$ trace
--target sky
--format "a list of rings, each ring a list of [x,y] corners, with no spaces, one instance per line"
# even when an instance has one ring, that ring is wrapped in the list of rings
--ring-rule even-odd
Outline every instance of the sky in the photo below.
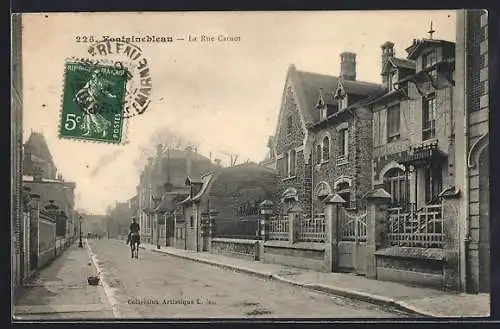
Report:
[[[420,11],[242,12],[136,13],[50,13],[23,14],[23,134],[26,141],[31,131],[43,132],[58,169],[65,179],[76,183],[76,207],[97,214],[105,213],[107,207],[130,198],[136,193],[140,170],[135,163],[143,149],[156,147],[150,144],[150,135],[165,127],[197,143],[199,153],[221,159],[224,166],[229,164],[229,156],[222,152],[238,154],[239,159],[259,162],[266,157],[268,136],[274,135],[287,71],[290,64],[295,64],[296,69],[338,76],[340,69],[340,52],[347,51],[357,53],[357,80],[380,83],[381,44],[387,41],[395,42],[396,57],[406,57],[405,49],[415,39],[426,38],[432,20],[435,39],[455,40],[455,11]],[[100,40],[103,36],[168,36],[187,39],[191,36],[212,35],[239,36],[239,42],[199,42],[177,41],[170,43],[139,43],[149,63],[152,82],[151,104],[145,113],[128,119],[126,128],[127,144],[117,145],[92,143],[58,138],[58,129],[63,88],[63,72],[65,59],[72,56],[85,56],[89,44],[76,42],[76,38],[91,35]]]

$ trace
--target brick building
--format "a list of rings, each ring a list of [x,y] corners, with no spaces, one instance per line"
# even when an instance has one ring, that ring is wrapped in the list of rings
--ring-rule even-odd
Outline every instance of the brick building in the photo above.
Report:
[[[370,170],[371,128],[371,110],[364,106],[365,102],[382,93],[383,89],[381,85],[356,80],[356,54],[344,51],[340,56],[340,76],[332,76],[300,71],[292,64],[288,71],[276,130],[270,150],[270,155],[274,155],[280,175],[276,200],[281,207],[281,213],[285,213],[295,202],[303,209],[306,216],[316,216],[324,211],[323,198],[337,191],[346,199],[348,207],[363,207],[362,196],[371,189],[371,182],[367,174]],[[267,160],[264,164],[271,166],[271,161]],[[292,202],[278,202],[292,199]]]
[[[489,210],[490,206],[489,183],[489,119],[490,111],[489,106],[488,61],[488,13],[483,10],[460,10],[457,15],[456,70],[455,104],[456,146],[456,177],[455,186],[461,191],[460,206],[459,238],[461,255],[461,284],[468,292],[490,292],[490,221]]]

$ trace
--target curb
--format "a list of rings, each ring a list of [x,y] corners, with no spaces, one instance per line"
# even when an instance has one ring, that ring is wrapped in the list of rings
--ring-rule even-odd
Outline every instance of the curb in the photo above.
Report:
[[[389,307],[415,315],[429,317],[453,317],[435,314],[425,311],[419,309],[402,301],[397,300],[383,296],[361,292],[353,290],[319,284],[311,284],[294,281],[282,277],[276,274],[268,273],[248,268],[222,263],[216,261],[197,258],[192,256],[176,254],[165,250],[150,249],[142,246],[139,247],[145,250],[150,250],[157,253],[165,254],[179,258],[186,259],[222,268],[234,270],[239,272],[253,275],[269,279],[274,279],[281,282],[300,287],[316,291],[320,291],[326,293],[347,298],[365,302],[381,306]]]

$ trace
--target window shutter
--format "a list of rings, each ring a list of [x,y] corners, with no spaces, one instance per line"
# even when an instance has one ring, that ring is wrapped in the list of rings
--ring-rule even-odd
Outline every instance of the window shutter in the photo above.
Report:
[[[387,110],[385,109],[379,112],[380,116],[379,121],[380,119],[380,126],[379,124],[380,129],[380,133],[379,135],[380,140],[380,144],[385,144],[387,141]]]

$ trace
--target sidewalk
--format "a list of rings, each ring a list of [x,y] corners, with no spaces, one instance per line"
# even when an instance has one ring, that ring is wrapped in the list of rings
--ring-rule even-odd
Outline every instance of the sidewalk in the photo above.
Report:
[[[76,319],[92,319],[113,318],[112,308],[107,301],[102,285],[90,286],[87,282],[87,276],[97,274],[86,248],[78,248],[78,244],[73,244],[49,266],[43,269],[32,279],[26,283],[19,301],[14,307],[14,319],[19,320]]]
[[[270,264],[257,261],[250,261],[204,252],[197,252],[178,249],[170,247],[162,247],[158,250],[154,245],[142,244],[141,248],[178,257],[213,265],[245,273],[276,280],[310,289],[323,291],[330,294],[343,296],[384,306],[394,307],[407,312],[432,317],[488,317],[490,313],[490,294],[480,294],[476,295],[453,293],[427,288],[411,286],[393,282],[388,282],[368,279],[364,277],[341,273],[326,273],[276,264]]]

